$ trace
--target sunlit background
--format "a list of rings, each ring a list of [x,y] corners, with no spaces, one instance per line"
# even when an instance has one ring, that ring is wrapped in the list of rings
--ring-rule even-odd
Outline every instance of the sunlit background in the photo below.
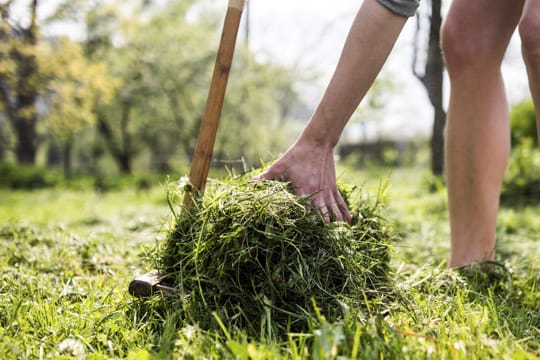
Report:
[[[106,172],[116,170],[123,172],[182,169],[188,166],[209,82],[211,67],[227,2],[214,0],[184,1],[147,0],[134,2],[85,0],[71,1],[50,0],[37,2],[39,88],[36,95],[36,136],[35,163],[63,167],[67,171]],[[261,160],[270,161],[287,148],[309,118],[332,74],[350,25],[362,2],[343,0],[333,2],[306,0],[249,0],[246,5],[239,35],[235,61],[216,145],[216,162],[257,166]],[[430,1],[421,4],[416,18],[410,18],[373,88],[352,118],[341,139],[341,145],[380,141],[405,142],[423,142],[431,136],[433,121],[433,111],[425,89],[412,72],[413,48],[419,48],[420,68],[425,58]],[[503,65],[510,103],[515,104],[530,97],[518,37],[514,36]],[[5,24],[23,28],[30,26],[30,0],[9,1],[3,0],[0,4],[12,3]],[[16,140],[6,116],[1,116],[2,157],[9,162],[17,158]],[[443,102],[447,102],[448,82],[445,77]],[[443,18],[450,1],[443,1]]]

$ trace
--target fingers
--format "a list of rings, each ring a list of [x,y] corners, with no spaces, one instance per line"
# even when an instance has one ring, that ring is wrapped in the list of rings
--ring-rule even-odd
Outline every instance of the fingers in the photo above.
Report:
[[[319,194],[315,194],[317,195],[314,195],[311,202],[314,209],[320,212],[323,217],[324,222],[326,223],[330,223],[331,219],[330,214],[328,208],[323,200],[324,200],[322,196],[319,196]]]
[[[328,223],[332,221],[345,221],[350,224],[352,221],[352,217],[345,202],[338,190],[333,193],[328,191],[324,191],[314,195],[311,202],[313,208],[321,212],[322,215],[325,222]]]
[[[255,180],[271,180],[284,181],[288,181],[287,177],[282,170],[278,169],[274,166],[273,166],[268,169],[256,177],[255,176]]]
[[[274,175],[271,168],[269,169],[255,177],[254,179],[257,180],[272,180],[274,179]]]
[[[290,182],[294,193],[300,196],[311,196],[311,206],[322,214],[323,218],[326,223],[333,221],[341,221],[352,222],[352,217],[346,203],[340,193],[335,182],[335,177],[333,168],[328,171],[324,172],[325,176],[316,176],[306,177],[305,173],[313,173],[313,166],[306,169],[289,166],[285,160],[279,160],[254,179],[255,181],[260,180],[273,180]],[[314,182],[314,178],[320,180]]]
[[[343,216],[339,207],[338,207],[336,202],[333,202],[330,207],[332,212],[334,216],[334,221],[343,221]]]
[[[350,224],[351,224],[352,220],[352,216],[345,201],[338,190],[336,189],[334,196],[335,199],[340,212],[345,220],[346,221]]]

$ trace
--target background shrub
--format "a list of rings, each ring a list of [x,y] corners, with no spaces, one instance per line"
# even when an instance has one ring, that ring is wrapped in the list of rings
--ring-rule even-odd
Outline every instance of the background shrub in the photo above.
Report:
[[[0,187],[6,187],[12,189],[26,189],[30,190],[44,188],[52,187],[58,184],[62,180],[62,175],[58,172],[41,167],[31,166],[17,165],[9,163],[0,163]]]
[[[532,142],[536,144],[538,143],[537,129],[534,106],[532,100],[527,100],[517,104],[513,107],[510,115],[511,133],[511,139],[512,147],[517,147],[527,142]]]

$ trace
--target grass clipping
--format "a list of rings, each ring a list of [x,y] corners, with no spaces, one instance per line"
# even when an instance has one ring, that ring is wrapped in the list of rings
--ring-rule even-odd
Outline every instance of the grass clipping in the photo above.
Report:
[[[344,306],[378,295],[388,284],[391,233],[378,214],[379,202],[368,201],[357,195],[357,203],[352,202],[353,189],[340,184],[340,190],[348,203],[354,217],[354,224],[338,223],[325,224],[319,211],[311,211],[309,196],[298,197],[292,193],[288,184],[275,181],[251,182],[249,175],[238,178],[211,182],[203,195],[189,211],[182,211],[176,214],[176,224],[159,251],[157,267],[173,275],[175,282],[186,294],[182,305],[192,320],[204,327],[211,327],[217,315],[224,324],[257,330],[269,323],[290,330],[304,329],[316,303],[317,311],[330,318],[338,317]],[[178,195],[173,197],[180,200],[183,186],[179,186]]]

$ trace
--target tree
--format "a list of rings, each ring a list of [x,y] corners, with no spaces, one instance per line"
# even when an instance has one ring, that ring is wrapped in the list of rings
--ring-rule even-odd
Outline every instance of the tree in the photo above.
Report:
[[[152,168],[159,171],[170,171],[175,160],[186,165],[191,158],[203,112],[213,64],[216,54],[222,14],[209,11],[190,12],[198,2],[194,0],[173,0],[152,4],[145,2],[139,8],[136,4],[117,1],[102,1],[74,0],[61,3],[49,20],[78,19],[86,25],[86,38],[83,45],[87,65],[106,63],[107,76],[120,80],[110,101],[104,101],[102,96],[96,96],[92,111],[94,120],[89,117],[75,123],[88,125],[93,121],[101,143],[108,149],[121,172],[131,173],[136,156],[149,160]],[[237,54],[223,113],[227,124],[220,129],[216,146],[216,155],[237,160],[246,155],[257,163],[261,153],[270,154],[281,133],[282,118],[286,117],[296,98],[293,88],[294,77],[284,67],[256,61],[254,54],[240,48]],[[70,83],[74,77],[68,74],[60,75],[65,83]],[[83,60],[73,55],[73,62],[82,64]],[[282,106],[282,100],[286,97],[288,102]],[[71,108],[68,101],[64,110]],[[82,125],[75,132],[84,130]],[[65,135],[67,126],[63,125]]]
[[[175,155],[183,156],[186,163],[189,159],[196,139],[196,131],[202,115],[212,62],[216,52],[211,43],[216,37],[212,29],[218,27],[212,16],[202,16],[191,22],[187,22],[187,13],[191,5],[189,1],[170,1],[165,8],[155,12],[147,22],[130,23],[130,32],[125,34],[125,44],[121,50],[116,52],[113,65],[117,74],[125,79],[119,106],[130,106],[133,132],[150,151],[151,162],[154,169],[161,171],[169,171],[171,167],[170,163]]]
[[[143,139],[151,151],[153,164],[159,170],[168,170],[172,154],[187,160],[191,159],[201,120],[217,48],[221,14],[203,13],[198,18],[187,21],[186,15],[189,8],[184,1],[172,1],[166,9],[158,14],[135,35],[129,49],[137,49],[139,90],[146,89],[143,101],[137,103],[145,126]],[[269,62],[260,62],[247,46],[239,46],[236,51],[215,146],[214,159],[238,163],[245,158],[249,164],[260,164],[261,156],[276,156],[271,152],[278,149],[283,136],[283,119],[298,98],[293,91],[294,75],[289,69]],[[286,93],[288,103],[282,102]]]
[[[99,1],[89,8],[84,17],[86,26],[86,39],[85,46],[86,54],[89,59],[104,59],[111,75],[121,80],[122,85],[116,89],[111,102],[98,101],[95,105],[95,110],[97,118],[97,128],[117,165],[120,172],[128,174],[133,171],[133,158],[138,151],[132,128],[135,99],[138,89],[133,80],[138,76],[131,72],[132,68],[125,61],[123,54],[129,49],[125,46],[115,49],[112,45],[112,37],[119,34],[126,36],[127,32],[121,32],[122,25],[127,21],[122,19],[121,13],[116,3],[105,5]]]
[[[29,5],[29,24],[24,26],[13,19],[11,7],[14,1],[10,0],[0,6],[0,101],[16,138],[15,156],[18,162],[24,164],[35,164],[38,142],[36,127],[38,118],[35,105],[39,92],[39,84],[37,80],[38,68],[36,56],[36,49],[39,31],[37,23],[37,16],[38,0],[32,0]]]
[[[46,90],[43,94],[50,106],[50,110],[46,117],[48,129],[59,143],[63,151],[64,173],[68,177],[72,170],[71,156],[76,135],[86,128],[95,123],[96,119],[94,108],[97,102],[104,104],[110,103],[114,93],[119,84],[117,80],[107,75],[107,69],[105,63],[96,61],[91,62],[85,57],[83,46],[64,37],[50,44],[42,46],[39,57],[42,80],[46,85]]]
[[[133,146],[132,135],[129,130],[132,111],[131,91],[129,87],[130,76],[122,76],[126,73],[115,69],[121,69],[126,65],[118,55],[126,49],[121,47],[117,49],[112,44],[114,36],[123,36],[122,27],[126,21],[122,14],[121,5],[125,5],[118,1],[94,0],[69,0],[59,3],[55,10],[47,19],[47,23],[73,21],[84,25],[85,39],[82,44],[84,59],[77,57],[77,61],[99,66],[102,80],[109,79],[114,86],[104,89],[106,93],[112,92],[111,96],[95,96],[91,110],[93,123],[121,172],[126,173],[132,173],[132,159],[136,152]],[[136,4],[131,3],[126,6],[137,9]],[[96,154],[90,154],[95,162]],[[143,7],[148,5],[146,1]]]
[[[214,156],[217,160],[224,161],[238,168],[245,166],[259,166],[261,161],[267,158],[274,158],[276,151],[285,145],[284,131],[288,118],[290,110],[300,102],[298,94],[294,90],[294,76],[291,70],[283,66],[271,63],[261,63],[247,47],[239,47],[234,62],[228,87],[222,114],[222,119],[216,141]]]
[[[133,168],[133,158],[137,153],[140,147],[136,136],[137,122],[135,108],[138,101],[145,101],[145,97],[141,95],[141,87],[138,81],[139,77],[138,72],[139,60],[135,59],[130,63],[129,55],[132,50],[129,45],[130,34],[139,23],[141,16],[140,12],[149,6],[151,2],[145,1],[140,7],[135,3],[126,4],[119,1],[109,1],[69,0],[61,3],[57,6],[56,11],[48,18],[49,22],[60,21],[74,21],[84,24],[85,38],[83,44],[86,61],[90,64],[96,63],[105,64],[109,78],[119,79],[119,86],[114,87],[114,94],[108,99],[96,98],[92,110],[95,117],[95,127],[105,147],[110,153],[120,172],[125,173],[131,173]],[[132,13],[132,19],[127,19],[121,6],[127,7]],[[123,43],[118,46],[113,46],[113,40],[115,36],[123,39]]]
[[[427,91],[429,99],[434,109],[434,117],[431,142],[431,170],[434,175],[438,176],[442,176],[444,171],[444,133],[446,113],[443,107],[443,85],[444,63],[440,46],[440,29],[442,21],[441,10],[441,0],[430,0],[430,13],[426,16],[429,20],[429,33],[427,43],[427,55],[422,73],[418,72],[419,62],[418,56],[420,49],[421,16],[417,15],[417,27],[415,35],[413,62],[413,73],[420,81]]]

